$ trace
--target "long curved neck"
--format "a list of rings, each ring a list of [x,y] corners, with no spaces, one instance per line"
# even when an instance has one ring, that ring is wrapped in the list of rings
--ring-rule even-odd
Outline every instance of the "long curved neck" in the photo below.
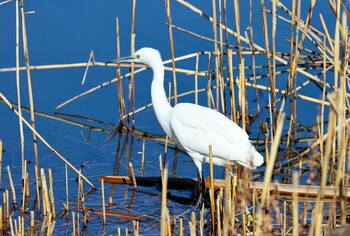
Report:
[[[153,79],[151,87],[151,97],[154,110],[159,123],[165,132],[170,136],[169,119],[169,118],[172,108],[167,99],[166,94],[164,88],[164,67],[162,63],[157,63],[157,66],[152,66],[153,72]]]

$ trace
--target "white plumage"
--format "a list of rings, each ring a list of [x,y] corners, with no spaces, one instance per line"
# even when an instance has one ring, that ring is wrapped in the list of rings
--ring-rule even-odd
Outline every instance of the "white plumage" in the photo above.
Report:
[[[149,65],[153,71],[153,79],[151,89],[152,102],[156,116],[161,126],[168,136],[184,151],[192,158],[198,169],[199,174],[202,178],[202,163],[209,163],[209,145],[212,145],[213,164],[223,166],[227,163],[232,164],[236,162],[246,167],[253,169],[263,164],[264,160],[262,156],[255,149],[252,145],[246,132],[237,125],[222,114],[209,108],[189,103],[179,103],[173,107],[168,103],[163,83],[164,81],[164,68],[160,54],[157,50],[150,48],[142,48],[130,56],[112,61],[114,62],[129,61],[139,62]]]

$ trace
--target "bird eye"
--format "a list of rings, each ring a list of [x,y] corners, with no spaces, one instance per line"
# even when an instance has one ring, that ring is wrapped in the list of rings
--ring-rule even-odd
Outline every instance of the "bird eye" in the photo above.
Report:
[[[139,54],[135,56],[137,57],[135,58],[140,59],[140,55]]]

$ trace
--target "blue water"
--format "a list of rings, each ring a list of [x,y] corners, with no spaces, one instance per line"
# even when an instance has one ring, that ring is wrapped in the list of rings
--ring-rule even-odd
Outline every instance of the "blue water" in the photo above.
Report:
[[[91,50],[94,51],[96,61],[103,62],[116,58],[115,19],[119,18],[121,50],[121,56],[130,55],[131,1],[92,1],[76,2],[60,0],[58,1],[25,1],[25,11],[36,11],[26,15],[30,65],[42,65],[87,62]],[[36,115],[36,129],[53,147],[77,168],[84,162],[83,172],[99,190],[86,197],[86,203],[90,208],[101,209],[101,196],[99,176],[115,174],[117,159],[121,159],[118,175],[126,175],[127,162],[131,160],[138,176],[141,163],[142,139],[135,137],[131,144],[131,137],[121,136],[122,154],[117,153],[118,134],[109,142],[105,142],[109,135],[102,132],[92,132],[89,142],[84,141],[90,132],[86,129]],[[115,69],[110,67],[90,67],[85,85],[81,84],[85,68],[79,67],[66,69],[52,69],[31,71],[35,110],[53,115],[57,105],[78,94],[111,79],[115,78]],[[136,49],[146,46],[157,48],[162,54],[164,60],[171,58],[164,1],[138,1],[136,8]],[[10,188],[4,166],[10,166],[18,196],[21,190],[21,154],[18,120],[16,116],[4,103],[0,103],[0,137],[3,142],[3,171],[2,190]],[[160,214],[160,198],[152,197],[146,193],[137,192],[135,202],[131,202],[132,186],[125,195],[125,186],[117,186],[115,192],[111,192],[111,185],[106,184],[106,195],[111,194],[116,205],[110,210],[138,215],[142,212],[151,219],[140,222],[140,232],[145,235],[159,232],[158,221]],[[78,115],[116,124],[119,118],[116,84],[111,84],[62,108],[59,112]],[[0,68],[15,68],[15,1],[0,6],[0,53]],[[40,168],[51,168],[53,172],[56,207],[56,212],[63,208],[60,202],[65,202],[65,164],[39,141]],[[174,24],[210,38],[213,34],[211,23],[174,1],[171,1],[172,19]],[[175,57],[199,51],[213,51],[213,44],[174,29]],[[146,140],[146,158],[144,176],[160,176],[158,158],[164,149],[164,143],[159,141]],[[103,230],[101,218],[94,218],[89,223],[85,233],[94,234],[115,234],[118,227],[132,229],[132,221],[108,216],[107,227]],[[136,98],[135,103],[136,108],[150,103],[150,95],[151,71],[146,71],[136,76],[135,89]],[[157,122],[153,110],[149,108],[135,116],[135,128],[152,134],[164,134]],[[15,72],[0,73],[0,90],[10,101],[17,103]],[[297,106],[301,121],[307,125],[314,124],[320,107],[306,102],[302,102]],[[327,3],[319,1],[314,13],[312,24],[321,29],[318,14],[322,13],[328,24],[329,32],[334,32],[334,19]],[[34,156],[31,131],[25,126],[25,159],[31,162],[28,166],[30,184],[34,187]],[[179,154],[177,176],[197,178],[196,168],[185,154]],[[281,51],[289,52],[289,44],[285,42],[289,35],[289,24],[278,21],[277,49]],[[254,2],[254,41],[263,47],[260,4]],[[193,90],[193,76],[177,74],[178,93]],[[69,199],[72,205],[77,196],[76,174],[69,169]],[[170,213],[176,215],[184,213],[184,218],[189,217],[190,206],[169,202]],[[22,106],[29,107],[26,73],[21,71],[21,98]],[[249,25],[249,16],[248,1],[241,1],[241,32]],[[65,220],[58,220],[55,229],[55,235],[66,235],[72,232],[70,221],[66,226]],[[248,88],[249,109],[252,114],[256,114],[255,90]],[[207,14],[212,15],[211,3],[204,3],[200,1],[190,1]],[[228,4],[228,25],[235,30],[232,2]],[[195,60],[191,59],[177,64],[180,68],[195,69]],[[268,103],[268,93],[259,93],[259,105],[265,107]],[[312,86],[305,94],[319,99],[321,92]],[[199,71],[207,71],[206,57],[202,55]],[[285,89],[287,74],[279,77],[278,86]],[[252,127],[251,136],[257,138],[259,126],[256,122]],[[302,18],[305,19],[309,3],[303,0]],[[126,78],[122,83],[126,100],[129,82]],[[179,99],[179,101],[194,102],[194,94]],[[173,150],[169,150],[167,160],[172,170]],[[22,40],[20,46],[20,65],[24,66]],[[258,56],[258,65],[266,65],[265,56]],[[167,71],[165,85],[172,81],[172,73]],[[206,96],[204,92],[200,97],[200,104],[207,105]],[[157,188],[140,188],[144,191],[160,193]],[[214,177],[222,178],[222,171],[218,168]],[[200,87],[206,87],[207,81],[204,77],[200,82]],[[267,69],[257,69],[257,74],[266,74]],[[268,78],[264,78],[259,84],[269,85]],[[231,35],[229,43],[233,45],[238,44]],[[96,126],[111,129],[107,126],[84,122]],[[251,65],[251,61],[247,55],[245,65]],[[25,119],[29,120],[29,114],[23,110]],[[235,56],[233,64],[238,65],[238,60]],[[179,192],[183,197],[189,193]],[[86,183],[85,192],[90,188]],[[278,12],[286,18],[286,13]],[[312,48],[310,41],[305,43]],[[238,72],[234,72],[234,77],[238,76]],[[35,196],[33,187],[31,194]],[[304,80],[300,76],[300,83]],[[270,8],[269,1],[266,7]],[[129,145],[123,146],[125,142]]]

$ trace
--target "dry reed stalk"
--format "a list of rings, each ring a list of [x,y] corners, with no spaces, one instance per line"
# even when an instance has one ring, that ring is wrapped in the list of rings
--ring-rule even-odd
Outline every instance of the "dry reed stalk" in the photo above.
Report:
[[[43,209],[43,214],[44,216],[48,216],[51,212],[51,209],[50,204],[48,191],[47,187],[46,176],[44,171],[45,170],[41,168],[40,171],[41,185],[42,191]]]
[[[79,171],[69,162],[57,151],[35,130],[23,117],[20,117],[20,118],[27,126],[43,143],[46,146],[54,153],[64,162],[72,169],[78,174],[79,174]],[[1,93],[0,92],[0,97],[8,106],[17,116],[19,116],[18,112],[10,103],[5,96]],[[82,178],[94,189],[96,189],[92,183],[83,175],[82,174]]]
[[[237,123],[236,110],[235,93],[234,85],[233,69],[232,54],[232,50],[228,50],[227,53],[228,67],[228,71],[230,91],[230,95],[231,111],[231,119],[236,123]]]
[[[134,114],[138,113],[147,109],[148,108],[153,106],[152,103],[150,103],[146,105],[139,108],[135,110]],[[182,97],[187,95],[192,94],[195,92],[193,91],[188,91],[190,92],[185,92],[181,94],[178,94],[178,97]],[[129,113],[121,117],[121,119],[125,119],[127,117],[132,115],[132,113]],[[198,92],[201,92],[208,91],[208,88],[203,88],[205,89],[198,89]],[[168,98],[170,100],[174,98],[174,96],[172,96]],[[210,86],[209,89],[210,91]]]
[[[231,218],[229,219],[230,225],[228,226],[233,228],[232,229],[233,233],[237,233],[235,231],[235,223],[236,209],[236,205],[238,197],[237,193],[238,187],[238,179],[237,175],[233,175],[231,181],[232,179],[232,185],[231,196],[232,194],[231,202],[231,206],[227,206],[230,207],[231,214],[230,216]]]
[[[162,175],[163,171],[163,166],[162,157],[160,154],[158,159],[159,161],[160,174]]]
[[[33,228],[35,227],[35,217],[34,216],[35,212],[34,211],[30,211],[30,227]]]
[[[232,217],[232,197],[233,199],[232,192],[232,181],[231,183],[232,178],[229,176],[230,172],[229,170],[230,166],[227,164],[225,167],[225,179],[224,198],[225,202],[224,203],[222,211],[223,211],[222,224],[222,234],[224,235],[228,235],[229,233],[229,229],[233,228],[234,227],[230,227],[230,220]]]
[[[290,68],[290,72],[286,91],[289,92],[291,91],[291,99],[295,98],[296,96],[296,91],[292,91],[292,82],[294,78],[294,87],[296,87],[295,77],[296,75],[296,68],[298,67],[298,63],[301,50],[304,41],[308,31],[312,15],[313,9],[315,2],[316,1],[311,1],[307,17],[302,36],[301,37],[300,41],[299,42],[297,37],[296,39],[296,43],[297,45],[295,53],[293,60],[291,60]],[[290,109],[292,115],[293,113],[295,117],[296,115],[296,100],[294,99],[294,108],[293,110],[291,106]],[[298,32],[299,22],[298,20],[297,23],[297,34]],[[299,19],[299,7],[298,10],[298,14],[297,18]],[[293,51],[290,52],[292,58]],[[285,109],[281,106],[281,110]],[[294,4],[293,6],[293,11],[294,9]],[[293,14],[294,18],[295,14]],[[291,45],[291,49],[292,51],[292,47]]]
[[[27,39],[26,24],[25,17],[24,4],[24,0],[20,0],[20,4],[22,24],[22,36],[24,55],[25,60],[27,77],[28,87],[28,91],[30,107],[31,121],[31,125],[33,133],[32,132],[33,137],[34,153],[36,166],[38,167],[39,165],[38,153],[37,140],[37,134],[35,128],[34,104],[34,102],[31,77],[30,66],[29,58],[28,45]],[[20,122],[23,122],[23,117],[22,117],[18,114],[16,115],[19,115]],[[35,177],[38,178],[38,176]]]
[[[269,193],[269,189],[271,178],[273,173],[273,169],[276,157],[282,131],[284,119],[285,115],[282,113],[279,117],[277,121],[276,131],[274,137],[275,135],[274,140],[271,146],[271,152],[270,159],[267,165],[264,178],[264,186],[263,191],[261,197],[261,202],[258,209],[257,216],[257,223],[258,223],[256,232],[257,232],[259,236],[261,233],[261,229],[263,222],[263,207],[268,205],[269,203],[265,201]]]
[[[229,50],[228,47],[229,43],[228,32],[226,31],[228,22],[227,17],[228,16],[227,13],[227,0],[224,0],[224,21],[225,29],[224,27],[225,33],[225,39],[226,51],[226,55],[228,50]]]
[[[310,145],[310,147],[304,150],[300,155],[300,156],[304,156],[312,150],[319,146],[321,141],[318,137],[317,141],[316,141]],[[330,135],[328,132],[325,134],[324,134],[322,142],[323,141],[329,140],[328,139]],[[350,119],[349,117],[346,121],[346,125],[349,125],[350,123]],[[338,126],[334,129],[338,132],[340,129],[340,127]]]
[[[18,216],[18,235],[23,236],[25,236],[24,227],[24,217],[22,216]]]
[[[249,7],[249,29],[250,39],[249,44],[252,54],[251,53],[252,60],[252,64],[253,80],[255,85],[257,85],[257,77],[256,70],[257,68],[255,56],[256,52],[254,45],[254,40],[253,21],[253,0],[250,0]],[[255,89],[256,99],[257,112],[260,124],[262,123],[260,115],[261,114],[261,110],[260,103],[259,94],[257,89]]]
[[[302,99],[306,101],[312,102],[317,104],[321,104],[323,103],[328,106],[330,105],[330,103],[326,101],[323,101],[319,99],[313,98],[305,95],[299,94],[295,94],[296,98],[298,98]],[[257,85],[247,82],[246,81],[245,85],[250,87],[257,88],[261,90],[271,91],[271,88],[267,86],[256,84]],[[282,89],[278,89],[276,88],[275,90],[276,92],[284,95],[288,93],[287,91]],[[235,82],[237,83],[237,79]]]
[[[85,197],[83,193],[81,199],[82,204],[83,218],[83,230],[87,228],[87,225],[89,221],[89,214],[86,208],[85,203]],[[108,199],[110,200],[109,204],[110,208],[111,208],[113,204],[114,203],[110,201],[113,201],[111,197]],[[81,181],[81,183],[83,189],[83,184]]]
[[[270,138],[270,134],[268,126],[268,123],[266,122],[264,122],[262,127],[263,127],[264,136],[265,136],[264,142],[265,152],[265,162],[268,163],[270,158],[269,156],[270,156],[269,150]]]
[[[25,189],[25,193],[26,201],[28,201],[30,197],[30,193],[29,180],[29,175],[30,174],[26,173],[26,180],[25,187],[26,185]]]
[[[21,219],[21,235],[25,236],[23,235],[25,235],[25,220],[24,216],[19,216],[19,219]]]
[[[9,219],[10,225],[11,235],[16,235],[15,232],[12,220],[12,218],[10,215]]]
[[[56,222],[57,221],[53,220],[53,216],[52,213],[50,213],[48,219],[49,217],[48,223],[47,234],[45,235],[49,236],[53,235],[53,232]]]
[[[80,98],[106,86],[116,82],[121,83],[122,78],[123,79],[131,76],[131,73],[128,73],[123,76],[118,76],[115,78],[111,80],[98,85],[86,91],[71,98],[55,107],[56,111],[57,110]],[[60,68],[79,67],[84,67],[88,64],[86,63],[78,63],[74,64],[61,65],[43,66],[37,66],[32,68],[33,70],[36,69],[50,69],[54,68],[56,69]],[[108,63],[110,64],[96,62],[95,61],[94,66],[110,66],[125,67],[130,68],[130,64],[119,64],[121,63],[116,64]],[[196,56],[199,53],[193,53],[176,58],[173,60],[177,61],[188,59]],[[141,68],[139,69],[134,71],[134,75],[135,74],[139,73],[147,69],[147,67],[148,66],[135,64],[134,67]],[[176,69],[176,72],[179,72],[183,71],[183,73],[194,73],[193,71],[189,72],[188,70],[180,70]],[[163,61],[163,64],[167,64],[171,62],[172,60],[170,59],[171,60],[167,60]],[[172,68],[166,67],[165,66],[165,70],[173,71],[172,70]],[[209,52],[202,52],[199,54],[209,54]],[[5,70],[7,71],[11,71],[14,69],[10,68]],[[205,76],[205,74],[201,73],[198,74],[201,75]],[[4,72],[4,71],[0,69],[0,72]],[[125,104],[124,102],[124,106],[125,108]]]
[[[14,0],[4,0],[6,1],[2,1],[0,4],[0,6],[1,6]]]
[[[75,214],[72,210],[72,234],[73,236],[77,236],[78,234],[78,232],[76,232],[76,221]]]
[[[339,83],[338,79],[339,75],[339,66],[340,68],[339,61],[339,57],[340,39],[339,40],[340,34],[339,30],[340,26],[340,1],[338,0],[336,4],[336,10],[335,14],[336,18],[336,22],[334,36],[334,49],[333,53],[334,57],[333,64],[334,62],[334,87],[337,88],[338,88],[338,83]]]
[[[128,96],[128,112],[132,112],[132,126],[134,126],[134,121],[135,101],[135,92],[134,81],[135,77],[134,70],[134,62],[131,62],[130,73],[130,78]],[[136,10],[136,0],[133,0],[132,3],[131,22],[131,27],[130,46],[130,51],[132,55],[135,51],[135,39],[136,35],[134,30],[135,26]],[[129,116],[127,120],[126,121],[128,125],[129,123]]]
[[[111,197],[110,195],[108,199],[110,200],[108,200],[109,204],[109,210],[112,211],[112,208],[114,204],[113,199],[112,195]]]
[[[133,166],[134,165],[130,162],[128,163],[129,165],[129,167],[131,171],[131,175],[132,177],[134,190],[137,190],[137,184],[134,171]]]
[[[196,58],[195,73],[194,80],[195,86],[194,84],[195,89],[194,87],[195,100],[195,104],[198,104],[198,74],[199,58],[199,53],[198,55],[197,53]]]
[[[212,0],[212,10],[213,18],[212,16],[213,21],[212,22],[212,26],[214,42],[213,47],[214,45],[214,54],[215,72],[216,91],[216,96],[214,104],[215,110],[219,111],[219,73],[220,75],[219,68],[219,53],[217,43],[217,20],[216,13],[217,15],[216,4],[216,0]]]
[[[19,63],[19,9],[18,0],[16,0],[16,81],[17,97],[17,101],[20,108],[21,106],[21,99],[20,84],[19,65],[20,61]],[[22,170],[22,179],[23,179],[25,172],[23,171],[24,159],[24,139],[23,128],[23,124],[20,118],[19,119],[19,125],[21,144],[21,150]],[[19,107],[19,116],[22,117],[22,111]]]
[[[323,215],[324,199],[325,188],[327,183],[328,171],[328,165],[330,158],[332,150],[333,142],[333,136],[334,138],[336,132],[335,123],[336,116],[334,112],[334,111],[331,110],[329,116],[328,128],[328,132],[327,134],[331,137],[327,139],[325,149],[324,157],[322,165],[322,170],[320,184],[320,191],[318,195],[314,213],[313,216],[310,228],[310,235],[320,235],[321,231],[321,227]],[[325,141],[325,134],[323,137],[323,141]]]
[[[239,79],[239,87],[238,85],[239,91],[239,103],[241,108],[242,128],[244,130],[249,132],[248,128],[249,116],[248,118],[249,115],[247,111],[248,107],[246,91],[246,84],[244,66],[244,59],[243,59],[240,64]]]
[[[115,79],[105,82],[90,89],[80,94],[73,97],[74,98],[69,99],[66,101],[62,103],[55,107],[55,110],[57,110],[61,108],[78,99],[84,96],[97,90],[113,83],[118,81],[119,79],[120,78],[115,78]],[[121,78],[123,78],[122,76]]]
[[[84,196],[83,184],[82,183],[81,174],[82,164],[80,169],[79,167],[78,185],[77,202],[77,227],[78,233],[80,230],[80,209],[81,209],[80,205],[81,201],[83,195]]]
[[[106,217],[105,204],[105,200],[104,185],[104,179],[101,179],[101,189],[102,193],[101,191],[102,197],[102,203],[103,219],[103,225],[106,225]]]
[[[164,162],[165,164],[167,154],[168,152],[169,137],[168,135],[165,135],[164,146],[164,153],[163,154],[164,158]],[[163,166],[162,167],[163,169]]]
[[[212,233],[215,232],[215,209],[214,190],[214,182],[213,171],[214,173],[213,166],[212,147],[213,146],[209,145],[209,167],[210,175],[209,173],[210,183],[209,193],[210,201],[211,219],[211,231]],[[204,181],[203,179],[202,181]]]
[[[320,15],[319,15],[322,26],[328,41],[328,43],[332,52],[334,51],[333,41],[330,36],[328,30],[328,29],[325,22],[323,17],[321,13]],[[324,49],[324,53],[323,57],[325,57],[325,55],[326,51]],[[324,44],[325,45],[326,45],[325,41]]]
[[[139,236],[139,222],[134,220],[132,222],[133,228],[133,232],[135,236]]]
[[[168,168],[166,165],[164,169],[162,172],[162,192],[161,211],[161,220],[160,231],[160,235],[169,235],[168,232],[167,222],[169,219],[168,215],[167,214],[168,209],[167,208],[167,192],[168,174]]]
[[[142,151],[137,153],[140,154],[141,154],[141,176],[144,176],[144,172],[145,156],[145,138],[143,138],[142,149]],[[166,144],[167,146],[167,141]]]
[[[103,121],[91,118],[78,115],[62,113],[60,112],[55,112],[55,116],[52,116],[52,115],[40,112],[36,112],[36,114],[48,118],[57,120],[70,124],[87,129],[90,131],[96,131],[105,132],[109,133],[110,131],[109,129],[101,128],[85,124],[60,117],[56,117],[59,116],[63,116],[71,118],[75,118],[90,122],[97,123],[97,124],[106,126],[110,128],[112,128],[115,126],[111,123],[107,123]]]
[[[297,23],[300,25],[298,26],[300,31],[306,31],[305,29],[305,25],[306,25],[305,21],[301,19],[300,15],[301,11],[301,5],[302,1],[298,0],[297,4],[293,3],[297,6],[292,6],[298,8],[297,10],[296,17],[294,17],[295,21],[295,23]],[[324,37],[324,34],[316,28],[310,25],[309,24],[307,36],[309,38],[314,37],[312,38],[318,39],[318,37],[316,36]],[[278,1],[277,0],[276,4],[280,9],[281,10],[288,14],[291,18],[293,13],[282,3]],[[277,15],[279,19],[281,19],[291,24],[293,23],[289,20],[289,21],[284,20],[286,19],[282,17],[278,15]],[[298,38],[298,36],[295,37]],[[312,41],[311,39],[309,40]]]
[[[6,169],[8,173],[8,176],[11,190],[12,194],[13,202],[13,204],[15,208],[17,207],[16,192],[15,190],[13,181],[10,169],[9,165],[8,167],[7,165]]]
[[[242,235],[245,236],[247,235],[247,228],[246,230],[247,223],[246,214],[244,210],[246,206],[246,203],[244,199],[245,198],[241,199],[241,213],[240,213],[242,216],[242,223],[241,221],[242,227]]]
[[[298,195],[295,191],[292,195],[293,197],[292,205],[293,207],[292,211],[293,227],[293,236],[298,236],[299,234],[299,224],[298,203]],[[296,189],[298,187],[299,177],[297,173],[295,171],[293,174],[293,184]]]
[[[27,183],[28,179],[27,181],[28,175],[28,173],[25,174],[27,175],[24,175],[22,187],[22,204],[21,209],[22,213],[26,212],[27,208],[26,201],[26,189],[30,187],[27,187],[28,181]]]
[[[178,2],[191,10],[196,13],[203,17],[207,20],[211,22],[213,21],[213,18],[209,16],[200,10],[189,3],[183,0],[177,0],[177,2]],[[296,70],[298,72],[310,79],[318,83],[323,84],[323,81],[321,80],[316,76],[304,70],[303,68],[297,67]],[[235,37],[238,37],[236,32],[229,28],[223,25],[219,25],[219,27],[224,27],[227,32]],[[280,56],[276,56],[276,60],[284,65],[289,65],[289,62],[285,60]],[[261,51],[266,53],[266,49],[254,43],[254,46],[256,50]],[[250,44],[249,39],[248,39],[244,37],[240,36],[240,40],[245,43]],[[328,83],[327,86],[328,88],[332,88],[331,87]]]
[[[118,92],[118,104],[120,117],[124,116],[126,114],[126,110],[124,97],[122,84],[121,77],[121,67],[119,63],[118,64],[116,71],[116,73]],[[120,38],[119,23],[119,19],[117,16],[116,21],[116,45],[117,51],[116,49],[117,58],[120,58]]]
[[[285,236],[287,233],[287,201],[284,201],[283,204],[283,230]]]
[[[316,198],[320,191],[320,186],[303,185],[299,185],[297,190],[289,184],[283,184],[276,182],[271,182],[269,186],[269,191],[273,191],[277,193],[281,196],[292,196],[292,193],[297,192],[299,196],[306,196],[310,198]],[[344,198],[350,198],[350,187],[348,187],[341,189],[335,186],[326,186],[323,193],[325,198],[332,198],[339,195],[341,191]],[[109,183],[116,184],[121,184],[132,185],[132,179],[128,176],[101,176],[100,179],[104,179],[104,181]],[[159,184],[159,177],[136,177],[140,187],[141,186],[149,186],[152,182],[154,185]],[[249,182],[249,190],[253,192],[254,189],[260,191],[264,189],[264,182],[252,181],[254,182]],[[225,188],[226,183],[225,180],[215,179],[214,182],[214,188],[218,189],[221,188]],[[233,178],[232,196],[237,196],[236,190],[237,184],[237,176],[234,175]],[[197,178],[187,179],[182,182],[188,185],[195,185]],[[179,178],[168,178],[168,183],[175,184],[179,184]],[[207,179],[205,183],[207,188],[210,188],[210,180]]]
[[[29,69],[32,70],[39,70],[58,69],[62,69],[71,68],[82,67],[86,68],[87,64],[87,62],[78,62],[80,63],[75,63],[59,64],[39,65],[32,66],[34,65],[29,66]],[[97,62],[95,61],[93,65],[93,66],[110,67],[114,67],[117,65],[110,63],[112,64],[106,64],[106,62]],[[14,72],[16,71],[16,67],[11,67],[7,68],[2,68],[0,69],[0,73],[9,72]],[[24,67],[19,67],[19,71],[24,71],[28,68]],[[123,66],[128,67],[130,66],[127,66],[123,65]],[[144,67],[140,65],[139,67]]]
[[[200,210],[199,215],[199,227],[198,232],[199,236],[203,236],[204,222],[204,213],[205,209],[204,208],[204,204],[203,204]],[[211,234],[213,233],[212,231]],[[210,192],[210,189],[209,190]]]
[[[174,103],[176,106],[177,102],[177,83],[176,74],[175,67],[176,69],[175,58],[175,53],[173,37],[172,30],[172,26],[171,28],[172,23],[171,14],[171,9],[170,2],[171,1],[167,0],[165,2],[165,8],[167,16],[168,29],[169,35],[169,40],[171,55],[172,68],[173,80],[174,98]]]
[[[36,200],[37,207],[37,211],[39,214],[41,210],[40,195],[40,179],[39,177],[35,179],[36,193],[35,202]],[[34,166],[35,174],[35,176],[39,176],[38,170],[37,166]]]
[[[269,92],[268,96],[269,112],[270,129],[270,133],[271,143],[274,143],[274,133],[275,135],[274,131],[273,118],[272,107],[271,100],[271,96]]]
[[[270,84],[272,80],[273,82],[273,86],[271,86],[271,88],[275,97],[275,100],[273,100],[273,105],[276,105],[276,95],[274,90],[276,87],[276,32],[277,28],[276,15],[276,0],[272,0],[272,20],[271,25],[272,37],[271,41],[272,41],[271,45],[272,49],[272,53],[271,57],[272,57],[271,67],[271,72],[269,72],[270,77],[272,74],[272,78],[270,78]],[[276,122],[276,120],[273,121]],[[266,31],[267,33],[267,28]]]
[[[222,230],[222,222],[223,222],[221,218],[222,208],[222,196],[223,192],[221,188],[218,196],[216,200],[216,218],[217,227],[216,228],[216,235],[221,236]]]
[[[220,69],[222,68],[223,60],[223,54],[224,50],[223,45],[224,45],[223,40],[223,28],[219,27],[219,40],[220,50],[219,48],[220,54]],[[222,1],[220,0],[218,1],[219,19],[219,24],[224,24],[222,23],[223,19],[223,9],[225,6],[223,8],[222,3]],[[219,73],[222,74],[222,71]]]
[[[181,219],[180,217],[179,224],[179,236],[184,236],[183,221],[182,217]]]
[[[186,29],[179,26],[173,25],[171,25],[169,26],[175,29],[183,32],[190,35],[198,38],[201,39],[205,40],[212,43],[219,43],[218,41],[214,41],[213,39],[200,35],[192,31]],[[233,48],[234,46],[230,44],[227,44],[227,46]],[[0,71],[1,73],[1,69]]]
[[[224,89],[225,85],[223,71],[224,53],[223,33],[223,28],[219,27],[219,47],[220,45],[218,58],[219,74],[218,79],[219,85],[218,83],[220,101],[220,103],[218,99],[219,106],[219,108],[221,103],[221,109],[223,114],[226,114],[226,103]],[[223,16],[222,11],[223,9],[221,0],[219,0],[218,2],[219,8],[218,6],[219,12],[219,24],[222,24],[222,20]]]
[[[207,90],[207,105],[209,108],[214,107],[215,107],[215,104],[212,92],[212,88],[216,88],[216,86],[212,87],[211,84],[211,76],[212,78],[211,71],[211,66],[210,62],[212,53],[208,55],[208,77],[208,82],[206,92]]]
[[[270,83],[271,93],[272,99],[271,104],[272,114],[272,118],[273,124],[272,129],[275,130],[276,126],[276,117],[277,119],[276,112],[276,99],[275,82],[277,82],[273,79],[275,78],[273,74],[271,62],[271,55],[269,45],[268,29],[267,24],[265,5],[265,0],[261,0],[262,22],[263,26],[264,38],[265,48],[267,60],[268,68]]]
[[[66,192],[65,190],[66,198],[66,204],[63,203],[63,204],[65,208],[67,214],[69,210],[69,191],[68,184],[69,186],[68,181],[68,167],[66,163],[65,165],[65,188]]]
[[[190,236],[196,236],[196,219],[194,211],[193,213],[192,211],[191,216],[189,223]]]
[[[50,230],[51,226],[51,213],[48,215],[43,217],[47,218],[46,219],[46,236],[51,236],[49,228]]]
[[[4,210],[3,215],[3,231],[7,231],[9,227],[9,213],[10,215],[9,208],[9,194],[7,188],[4,193],[3,191],[3,208],[4,206],[3,212]]]
[[[239,63],[242,63],[243,59],[242,54],[241,42],[240,23],[240,11],[239,4],[238,0],[234,0],[234,11],[235,23],[237,35],[236,40],[237,38],[237,44],[239,60]]]
[[[3,210],[1,204],[0,207],[0,234],[3,234],[4,230],[3,219]]]
[[[81,84],[83,85],[85,82],[87,75],[88,70],[91,64],[91,61],[93,65],[95,61],[94,57],[94,53],[93,50],[91,50],[88,61],[86,64],[87,64],[84,72],[83,78]]]
[[[51,204],[52,218],[54,221],[56,218],[55,203],[54,198],[53,185],[53,181],[52,172],[51,168],[48,169],[49,177],[49,187],[50,185],[49,192],[50,200]]]
[[[334,105],[335,110],[337,113],[337,122],[341,130],[337,134],[337,163],[333,163],[336,168],[336,177],[334,185],[344,189],[344,180],[346,177],[345,169],[347,149],[347,145],[349,144],[349,132],[347,132],[346,121],[345,105],[347,101],[345,100],[346,86],[345,82],[346,78],[345,72],[348,66],[348,61],[344,52],[342,54],[342,58],[340,58],[339,73],[339,89],[336,94],[336,98],[337,102]],[[344,199],[341,193],[339,201],[341,216],[341,224],[344,225],[346,224],[346,208]],[[345,36],[342,41],[343,50],[346,50],[347,42],[347,36],[346,21],[345,14],[343,14],[342,21],[342,28],[338,30]],[[337,45],[337,36],[335,39],[335,45]],[[336,205],[336,200],[334,197],[334,201]],[[336,4],[340,5],[340,1]],[[337,9],[341,7],[338,5]],[[335,60],[339,60],[336,57]],[[335,51],[340,50],[336,49]],[[331,212],[332,214],[333,207]],[[334,213],[335,215],[335,208]]]
[[[56,120],[63,122],[80,127],[88,129],[91,131],[110,132],[108,129],[101,128],[87,125],[82,123],[70,120],[45,113],[37,111],[35,111],[35,115],[37,115],[51,119]],[[87,121],[105,125],[110,127],[114,127],[113,124],[107,123],[94,119],[82,116],[61,113],[59,112],[55,112],[56,115],[64,116],[81,119]],[[30,111],[30,109],[26,107],[22,106],[21,109],[25,111]],[[17,104],[10,102],[10,104],[14,107],[19,108],[18,104]]]
[[[258,194],[256,190],[257,189],[253,189],[252,204],[252,222],[253,220],[252,225],[252,232],[256,232],[256,222],[255,220],[257,215],[256,212],[256,207],[258,200],[257,202],[258,196],[257,198]]]
[[[21,232],[21,221],[20,216],[16,219],[18,219],[18,223],[17,224],[17,220],[13,220],[14,224],[11,224],[11,227],[15,228],[14,229],[13,231],[16,233],[14,234],[19,236],[24,235]],[[12,222],[12,215],[10,218]]]

